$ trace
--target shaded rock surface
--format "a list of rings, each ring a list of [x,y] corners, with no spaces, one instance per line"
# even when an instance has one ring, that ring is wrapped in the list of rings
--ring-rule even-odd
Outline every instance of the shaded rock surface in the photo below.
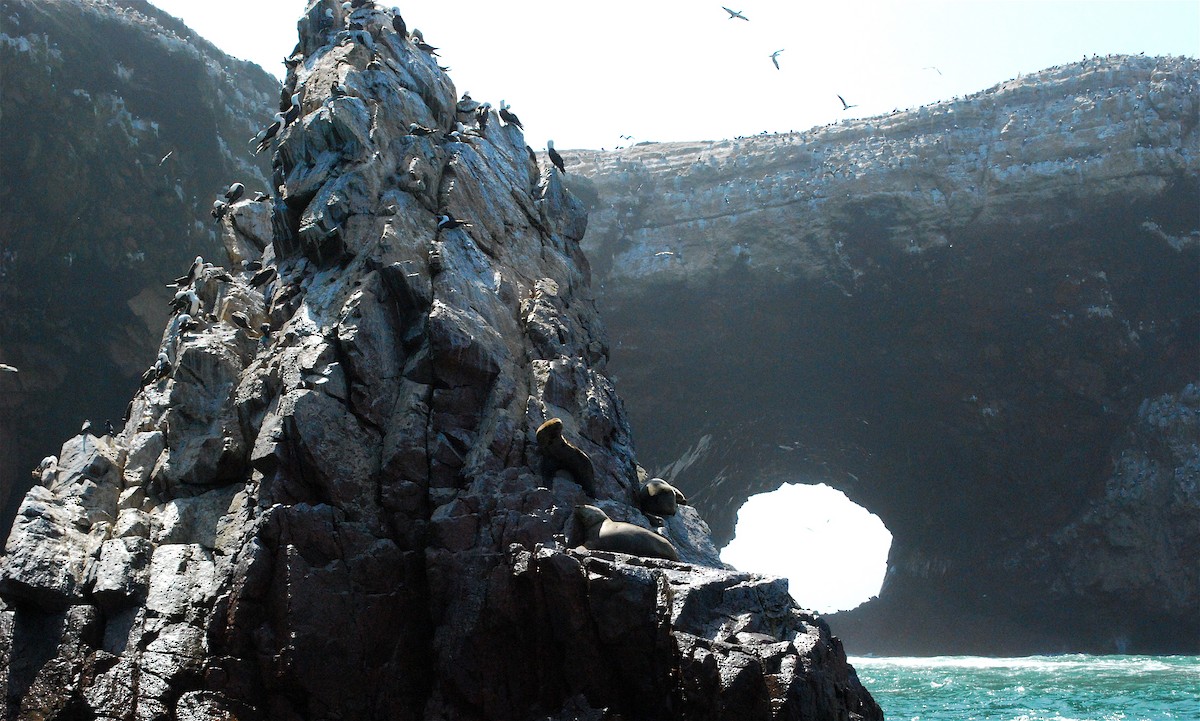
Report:
[[[895,537],[881,598],[839,619],[839,628],[860,652],[1013,654],[1062,651],[1199,652],[1200,624],[1195,542],[1200,516],[1190,494],[1197,449],[1178,440],[1179,426],[1147,424],[1138,409],[1163,397],[1190,398],[1200,363],[1200,99],[1196,59],[1111,56],[1046,70],[954,101],[792,134],[713,142],[642,144],[616,152],[565,152],[571,189],[592,208],[585,242],[614,349],[611,368],[630,410],[647,468],[679,486],[710,522],[719,546],[731,539],[737,510],[748,496],[790,482],[827,483],[880,516]]]
[[[141,0],[0,0],[0,199],[0,361],[19,368],[19,374],[0,373],[0,525],[8,526],[30,481],[29,470],[90,416],[98,432],[108,417],[117,425],[144,365],[155,357],[155,339],[167,317],[170,295],[162,282],[178,276],[196,254],[217,258],[222,244],[209,212],[213,197],[238,178],[252,191],[267,188],[268,159],[256,159],[245,142],[271,119],[279,83],[256,66],[227,56],[158,9]]]
[[[256,253],[273,277],[205,264],[190,285],[190,295],[162,333],[158,361],[133,398],[128,422],[112,437],[83,434],[70,439],[22,502],[0,562],[0,649],[9,717],[135,719],[724,719],[878,719],[882,716],[823,620],[796,607],[782,581],[724,568],[695,509],[684,508],[662,530],[680,550],[680,563],[581,550],[572,507],[595,502],[613,518],[650,527],[633,498],[644,472],[636,463],[628,416],[605,372],[608,348],[590,289],[588,264],[579,246],[587,221],[582,205],[532,160],[519,129],[492,116],[485,131],[446,136],[456,119],[456,91],[434,59],[395,32],[389,13],[361,8],[348,17],[339,1],[315,0],[300,21],[300,51],[283,92],[300,94],[300,116],[278,135],[271,203],[237,202],[221,221],[226,245],[237,258]],[[563,471],[544,479],[535,430],[551,416],[565,419],[564,435],[594,462],[594,499]],[[440,212],[470,225],[440,231]],[[433,135],[410,135],[411,122],[439,129]]]

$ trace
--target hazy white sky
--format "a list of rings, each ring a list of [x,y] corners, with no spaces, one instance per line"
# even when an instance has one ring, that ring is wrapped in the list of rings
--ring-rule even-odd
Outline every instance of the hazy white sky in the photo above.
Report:
[[[1192,0],[824,0],[790,3],[773,0],[610,0],[600,3],[565,0],[458,0],[452,3],[430,0],[421,3],[403,2],[399,6],[410,28],[417,27],[438,50],[458,89],[480,100],[507,100],[526,126],[526,140],[537,150],[551,137],[559,148],[611,148],[624,143],[621,134],[640,140],[698,140],[812,128],[847,117],[875,115],[982,90],[1004,80],[1097,53],[1200,55],[1200,2]],[[296,41],[296,22],[307,2],[298,0],[151,0],[230,54],[256,62],[277,76]],[[720,5],[743,11],[749,22],[729,18]],[[843,112],[837,94],[859,107]],[[779,71],[768,56],[781,48]]]
[[[802,607],[824,613],[850,609],[878,594],[886,571],[886,563],[892,538],[880,519],[852,502],[841,492],[824,485],[783,484],[778,490],[753,496],[739,509],[735,538],[721,553],[722,560],[741,570],[788,577],[790,593]]]

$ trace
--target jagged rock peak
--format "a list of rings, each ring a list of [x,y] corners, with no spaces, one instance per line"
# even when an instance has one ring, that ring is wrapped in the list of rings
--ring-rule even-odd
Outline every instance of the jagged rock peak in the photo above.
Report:
[[[793,604],[784,582],[724,568],[695,509],[682,506],[658,531],[675,543],[680,563],[583,549],[573,506],[597,504],[613,519],[651,527],[633,503],[640,478],[625,410],[604,372],[608,352],[579,247],[587,217],[553,172],[542,176],[517,126],[457,113],[454,87],[426,49],[399,34],[388,12],[319,0],[308,7],[284,92],[285,108],[299,96],[273,156],[275,194],[267,202],[240,200],[220,217],[230,267],[199,262],[179,282],[172,319],[121,430],[101,438],[87,431],[69,440],[25,499],[0,562],[0,634],[10,715],[118,718],[328,719],[881,718],[825,622]],[[591,495],[568,470],[549,471],[535,434],[553,416],[564,420],[563,436],[594,464]]]

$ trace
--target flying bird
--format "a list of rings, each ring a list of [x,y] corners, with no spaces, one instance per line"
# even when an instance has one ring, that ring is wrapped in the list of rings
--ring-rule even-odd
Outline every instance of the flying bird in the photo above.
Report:
[[[927,66],[922,69],[933,70],[936,72],[940,75],[944,74],[940,71],[940,69],[935,66]]]
[[[0,371],[13,373],[17,373],[20,371],[16,367],[6,364],[0,362]]]
[[[727,7],[722,6],[725,11],[729,14],[729,19],[733,19],[735,18],[744,20],[748,22],[749,19],[743,15],[741,11],[736,11],[732,10]]]
[[[774,52],[769,56],[776,69],[781,69],[777,59],[780,54],[785,51],[782,49]]]
[[[848,104],[843,97],[839,94],[837,96],[841,102],[843,106],[843,111],[847,110],[854,107],[857,107],[857,104]]]

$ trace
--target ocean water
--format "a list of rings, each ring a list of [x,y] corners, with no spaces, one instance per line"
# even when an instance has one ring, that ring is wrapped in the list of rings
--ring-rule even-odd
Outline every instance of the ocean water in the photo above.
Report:
[[[1200,721],[1200,656],[1111,656],[1065,655],[1016,658],[952,657],[850,658],[861,680],[880,705],[889,721]]]

